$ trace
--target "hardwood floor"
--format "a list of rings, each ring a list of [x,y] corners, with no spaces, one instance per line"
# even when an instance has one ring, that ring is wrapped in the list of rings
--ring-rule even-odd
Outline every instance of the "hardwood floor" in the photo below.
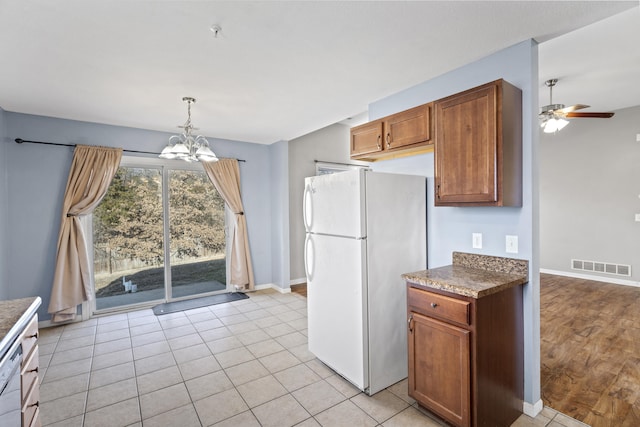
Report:
[[[594,427],[609,426],[640,426],[640,288],[545,274],[541,274],[541,385],[544,404]]]
[[[305,297],[307,297],[307,285],[308,284],[304,283],[303,284],[293,285],[289,286],[291,287],[291,292],[299,294]]]

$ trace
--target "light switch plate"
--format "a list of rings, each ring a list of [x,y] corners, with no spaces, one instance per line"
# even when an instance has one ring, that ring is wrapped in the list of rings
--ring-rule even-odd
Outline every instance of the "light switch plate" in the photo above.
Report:
[[[472,248],[479,249],[483,248],[482,247],[482,234],[480,233],[472,233]]]
[[[506,249],[505,249],[507,253],[518,253],[518,236],[510,235],[506,235]]]

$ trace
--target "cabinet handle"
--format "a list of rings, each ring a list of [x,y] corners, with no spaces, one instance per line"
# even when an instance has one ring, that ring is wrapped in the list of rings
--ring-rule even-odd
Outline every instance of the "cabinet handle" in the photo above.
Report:
[[[408,321],[408,325],[409,331],[411,334],[413,331],[413,317],[412,313],[409,317]]]
[[[38,407],[39,405],[39,401],[36,402],[27,406],[28,407]]]
[[[438,304],[433,302],[430,304],[433,309],[437,308],[438,306]]]
[[[380,150],[382,149],[381,142],[381,135],[378,135],[377,142],[377,149]]]
[[[387,133],[386,138],[386,142],[387,148],[391,148],[390,133]]]
[[[438,184],[436,188],[436,195],[439,200],[440,198],[440,184]]]
[[[37,367],[33,369],[28,371],[29,373],[33,373],[33,372],[37,373],[39,372],[39,368]]]

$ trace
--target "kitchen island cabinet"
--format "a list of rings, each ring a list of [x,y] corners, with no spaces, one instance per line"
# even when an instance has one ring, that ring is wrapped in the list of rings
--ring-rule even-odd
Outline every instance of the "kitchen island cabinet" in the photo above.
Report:
[[[455,252],[454,265],[402,275],[407,284],[409,395],[425,408],[455,426],[510,426],[522,413],[524,387],[522,286],[528,279],[528,261],[461,253]]]
[[[36,312],[41,303],[41,299],[37,297],[12,300],[0,301],[0,357],[7,357],[10,349],[22,346],[22,360],[20,364],[20,380],[21,426],[26,427],[35,427],[41,425],[39,411],[39,355],[37,342],[38,338],[38,318]]]

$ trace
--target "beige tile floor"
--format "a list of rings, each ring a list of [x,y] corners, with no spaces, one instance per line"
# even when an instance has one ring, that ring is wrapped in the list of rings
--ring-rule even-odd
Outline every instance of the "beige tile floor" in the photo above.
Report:
[[[41,419],[44,426],[145,426],[180,427],[203,426],[438,426],[443,425],[421,412],[414,400],[408,397],[406,379],[371,397],[359,391],[316,359],[307,349],[306,297],[295,294],[282,294],[270,290],[251,293],[249,299],[156,317],[150,309],[95,318],[88,321],[40,330]],[[582,424],[546,407],[535,420],[523,415],[513,426],[578,426]]]

